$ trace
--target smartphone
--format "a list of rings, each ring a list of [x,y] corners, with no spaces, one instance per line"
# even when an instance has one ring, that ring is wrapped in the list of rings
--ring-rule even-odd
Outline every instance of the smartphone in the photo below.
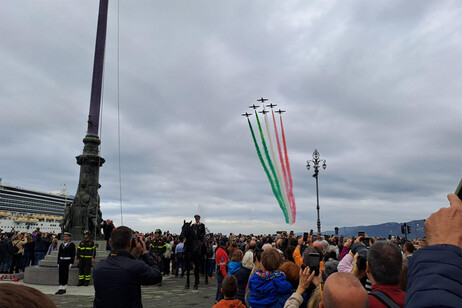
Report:
[[[459,198],[460,199],[462,200],[462,178],[459,183],[457,188],[456,189],[455,193]]]
[[[365,232],[363,231],[358,231],[358,237],[363,236],[364,237],[365,236]]]
[[[309,256],[308,261],[308,265],[310,269],[310,273],[313,273],[311,272],[315,271],[315,276],[318,276],[319,274],[319,269],[320,259],[319,254],[315,253],[310,253]]]
[[[304,232],[303,236],[303,240],[305,243],[308,239],[308,232]]]
[[[311,229],[309,234],[312,235],[313,233],[313,229]]]

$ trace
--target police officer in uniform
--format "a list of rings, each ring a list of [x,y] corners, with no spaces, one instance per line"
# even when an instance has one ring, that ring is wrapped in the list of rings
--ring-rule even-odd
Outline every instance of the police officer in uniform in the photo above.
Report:
[[[162,232],[160,229],[156,229],[154,238],[151,242],[149,252],[159,268],[163,276],[164,273],[163,266],[163,264],[164,254],[166,250],[166,245],[162,238]]]
[[[197,238],[201,244],[203,250],[204,248],[205,250],[206,246],[207,246],[205,241],[204,240],[206,231],[205,226],[204,224],[200,222],[201,217],[199,216],[201,215],[197,214],[194,216],[196,223],[192,225],[192,227],[195,233]]]
[[[59,280],[59,290],[54,294],[65,294],[67,286],[69,274],[69,271],[73,264],[74,263],[76,248],[74,243],[70,241],[71,239],[71,233],[67,232],[64,232],[64,242],[60,244],[58,255]]]
[[[87,229],[83,232],[84,240],[82,240],[77,248],[77,262],[79,269],[79,282],[78,286],[84,286],[82,285],[88,286],[90,282],[91,276],[91,266],[95,261],[95,255],[96,251],[94,242],[90,238],[90,233]]]

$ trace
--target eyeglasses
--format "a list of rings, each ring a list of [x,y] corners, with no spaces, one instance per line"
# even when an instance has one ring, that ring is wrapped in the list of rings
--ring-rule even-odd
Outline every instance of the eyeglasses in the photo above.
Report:
[[[321,281],[319,286],[319,290],[321,299],[322,302],[323,299],[323,293],[324,283],[326,282],[322,281]]]

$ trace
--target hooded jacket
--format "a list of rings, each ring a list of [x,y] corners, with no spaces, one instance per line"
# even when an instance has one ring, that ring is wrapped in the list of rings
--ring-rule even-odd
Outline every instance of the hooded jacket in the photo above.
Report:
[[[254,273],[254,274],[249,280],[250,299],[248,300],[252,308],[277,307],[284,307],[285,302],[290,297],[293,292],[293,286],[288,282],[284,273],[279,271],[271,272],[259,270]]]
[[[223,299],[220,301],[215,305],[211,308],[246,308],[246,307],[240,300],[236,299],[232,300],[228,299]]]
[[[227,274],[230,275],[234,274],[242,265],[242,262],[240,261],[231,261],[228,265],[228,270]]]

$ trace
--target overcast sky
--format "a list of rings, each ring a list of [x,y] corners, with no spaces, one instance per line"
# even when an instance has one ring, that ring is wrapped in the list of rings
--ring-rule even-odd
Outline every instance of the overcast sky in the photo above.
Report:
[[[447,205],[446,194],[454,190],[462,176],[461,105],[462,3],[457,1],[137,1],[120,0],[109,3],[101,135],[101,156],[107,160],[100,172],[102,215],[120,225],[119,153],[118,148],[118,111],[120,115],[120,144],[123,223],[140,231],[151,231],[157,228],[179,233],[183,221],[198,213],[212,232],[272,233],[277,230],[316,231],[316,197],[315,180],[305,166],[316,147],[327,164],[327,170],[320,170],[319,183],[322,230],[331,230],[335,227],[407,221],[426,218],[437,209]],[[36,190],[57,191],[65,183],[71,195],[76,193],[80,168],[74,157],[82,153],[88,118],[98,7],[97,0],[37,1],[0,0],[0,175],[4,183]],[[287,225],[256,154],[246,119],[240,116],[262,96],[287,111],[283,116],[297,208],[297,222],[293,225]]]

